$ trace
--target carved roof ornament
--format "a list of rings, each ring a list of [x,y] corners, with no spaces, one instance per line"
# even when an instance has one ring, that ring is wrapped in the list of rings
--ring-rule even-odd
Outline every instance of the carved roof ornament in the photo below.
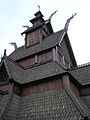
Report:
[[[59,44],[60,48],[61,47],[61,43],[63,40],[64,36],[68,30],[69,24],[70,22],[74,17],[77,13],[76,12],[73,16],[73,13],[71,17],[67,19],[64,29],[64,34],[63,32],[62,37],[58,38],[60,39]]]
[[[14,46],[15,50],[17,49],[17,45],[16,42],[10,42],[12,43],[8,43]]]
[[[49,20],[50,22],[54,14],[57,14],[55,13],[59,10],[57,10],[51,14],[49,18]]]
[[[73,14],[75,15],[71,14],[73,15],[68,19],[67,19],[64,29],[66,31],[68,31],[68,27],[70,22],[72,19],[73,17],[74,19],[74,16],[78,13]]]
[[[30,27],[28,25],[24,25],[21,27],[26,28],[28,29]]]

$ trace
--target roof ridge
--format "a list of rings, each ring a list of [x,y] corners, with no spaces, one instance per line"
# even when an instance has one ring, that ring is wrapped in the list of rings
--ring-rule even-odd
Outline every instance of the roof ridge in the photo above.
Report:
[[[80,67],[78,68],[90,66],[90,62],[86,63],[83,64],[77,66]]]
[[[71,71],[83,68],[90,66],[90,62],[87,63],[79,65],[76,67],[69,69],[67,70]]]
[[[88,117],[88,115],[84,109],[81,105],[77,98],[69,88],[67,88],[65,89],[67,93],[70,97],[74,103],[76,107],[77,107],[81,114],[84,118]]]

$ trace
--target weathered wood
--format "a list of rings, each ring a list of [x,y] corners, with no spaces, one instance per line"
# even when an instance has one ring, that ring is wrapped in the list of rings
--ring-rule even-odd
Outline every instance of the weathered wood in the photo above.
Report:
[[[56,61],[56,55],[55,48],[53,48],[53,61]]]
[[[31,85],[32,84],[24,86],[22,88],[22,96],[30,94],[38,93],[50,90],[53,90],[62,88],[62,84],[61,79],[56,79],[54,80],[45,81],[42,83],[40,82],[36,84],[33,84]]]
[[[70,84],[68,75],[66,74],[62,76],[63,88],[65,89],[66,88],[70,88]]]

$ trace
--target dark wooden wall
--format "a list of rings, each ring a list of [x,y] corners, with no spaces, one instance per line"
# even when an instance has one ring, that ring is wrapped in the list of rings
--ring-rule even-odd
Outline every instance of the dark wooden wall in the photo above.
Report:
[[[80,96],[80,92],[78,87],[72,82],[70,80],[69,85],[70,83],[70,88],[76,96]]]
[[[34,84],[30,85],[30,84],[22,87],[22,96],[30,94],[38,93],[50,90],[53,90],[62,88],[62,84],[61,79],[56,79],[58,80],[51,80],[53,81],[49,80],[48,80],[44,82],[39,82],[38,84]]]
[[[14,83],[13,89],[14,93],[15,93],[21,96],[21,85],[20,85],[16,83]]]
[[[21,60],[18,62],[21,66],[26,67],[30,66],[35,64],[35,57],[31,57]]]
[[[37,62],[35,59],[35,55],[31,57],[25,58],[21,60],[18,61],[18,62],[21,66],[26,67],[37,64],[48,61],[53,59],[53,55],[52,50],[39,54],[37,54]]]
[[[56,77],[48,79],[34,82],[32,83],[24,84],[22,85],[14,84],[14,88],[13,89],[16,94],[23,96],[27,95],[32,94],[43,92],[50,90],[53,90],[63,88],[63,89],[68,88],[71,90],[72,90],[72,91],[76,96],[80,96],[80,92],[78,86],[76,85],[72,82],[70,81],[72,80],[67,79],[70,77],[66,76],[68,77],[64,77],[64,82],[63,79],[59,77],[60,78],[54,78]]]
[[[36,30],[30,33],[26,36],[26,45],[27,47],[34,44],[39,43],[40,43],[40,42],[42,38],[40,37],[42,37],[40,33],[40,30]]]

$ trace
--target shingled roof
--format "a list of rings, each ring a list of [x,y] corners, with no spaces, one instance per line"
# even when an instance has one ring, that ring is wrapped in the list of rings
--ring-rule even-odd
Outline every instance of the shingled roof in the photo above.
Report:
[[[83,120],[83,117],[71,99],[66,92],[66,91],[61,89],[61,90],[48,91],[43,93],[35,94],[30,95],[22,97],[21,100],[20,106],[18,112],[19,120],[25,119],[24,120],[30,119],[33,120],[38,119],[45,120],[49,119],[53,120],[51,119],[57,120],[55,119],[65,120],[69,120],[75,118],[75,120],[79,118],[82,118]]]
[[[5,63],[7,67],[7,68],[10,78],[14,78],[12,79],[17,82],[22,84],[34,81],[39,80],[50,77],[57,75],[59,75],[65,73],[69,73],[82,85],[86,85],[90,84],[90,65],[87,65],[82,67],[78,67],[74,69],[71,70],[67,69],[59,63],[58,63],[55,61],[47,62],[43,64],[36,65],[36,66],[25,69],[16,62],[12,60],[12,59],[8,57]]]
[[[11,120],[29,120],[27,119],[33,120],[37,119],[42,120],[51,119],[58,120],[56,119],[65,120],[75,120],[80,119],[85,120],[83,119],[89,116],[88,107],[85,111],[82,105],[70,90],[68,92],[68,89],[59,89],[61,90],[57,90],[42,92],[37,94],[33,94],[21,97],[13,93],[13,96],[8,106],[6,113],[3,117],[4,119]],[[71,98],[74,96],[74,99]],[[0,101],[1,103],[1,98]],[[83,104],[85,104],[84,102]]]
[[[26,50],[23,45],[22,47],[21,47],[17,49],[12,53],[9,55],[10,58],[14,60],[18,60],[22,58],[27,57],[29,56],[40,52],[54,47],[59,43],[60,39],[61,36],[62,38],[63,30],[60,31],[55,33],[45,38],[41,43],[42,44],[38,44],[34,46],[30,47],[29,46]]]
[[[1,115],[2,114],[6,104],[9,97],[9,95],[8,94],[4,95],[1,95],[0,93],[0,117]]]
[[[66,72],[64,68],[59,64],[58,63],[53,61],[53,62],[46,63],[39,65],[36,66],[31,68],[25,69],[9,58],[6,60],[6,64],[9,71],[10,77],[14,79],[13,80],[17,82],[22,84],[25,83],[31,82],[34,81],[39,80],[53,76],[65,73]]]
[[[18,118],[17,113],[18,115],[18,110],[20,102],[20,96],[19,96],[15,94],[13,94],[13,97],[11,101],[9,107],[8,105],[8,110],[5,115],[5,120],[16,120],[16,118]],[[18,119],[18,120],[19,120],[20,119]]]
[[[74,76],[77,81],[83,85],[87,85],[90,84],[90,65],[84,65],[86,66],[78,67],[76,68],[71,70],[70,72],[72,75],[73,76]]]

